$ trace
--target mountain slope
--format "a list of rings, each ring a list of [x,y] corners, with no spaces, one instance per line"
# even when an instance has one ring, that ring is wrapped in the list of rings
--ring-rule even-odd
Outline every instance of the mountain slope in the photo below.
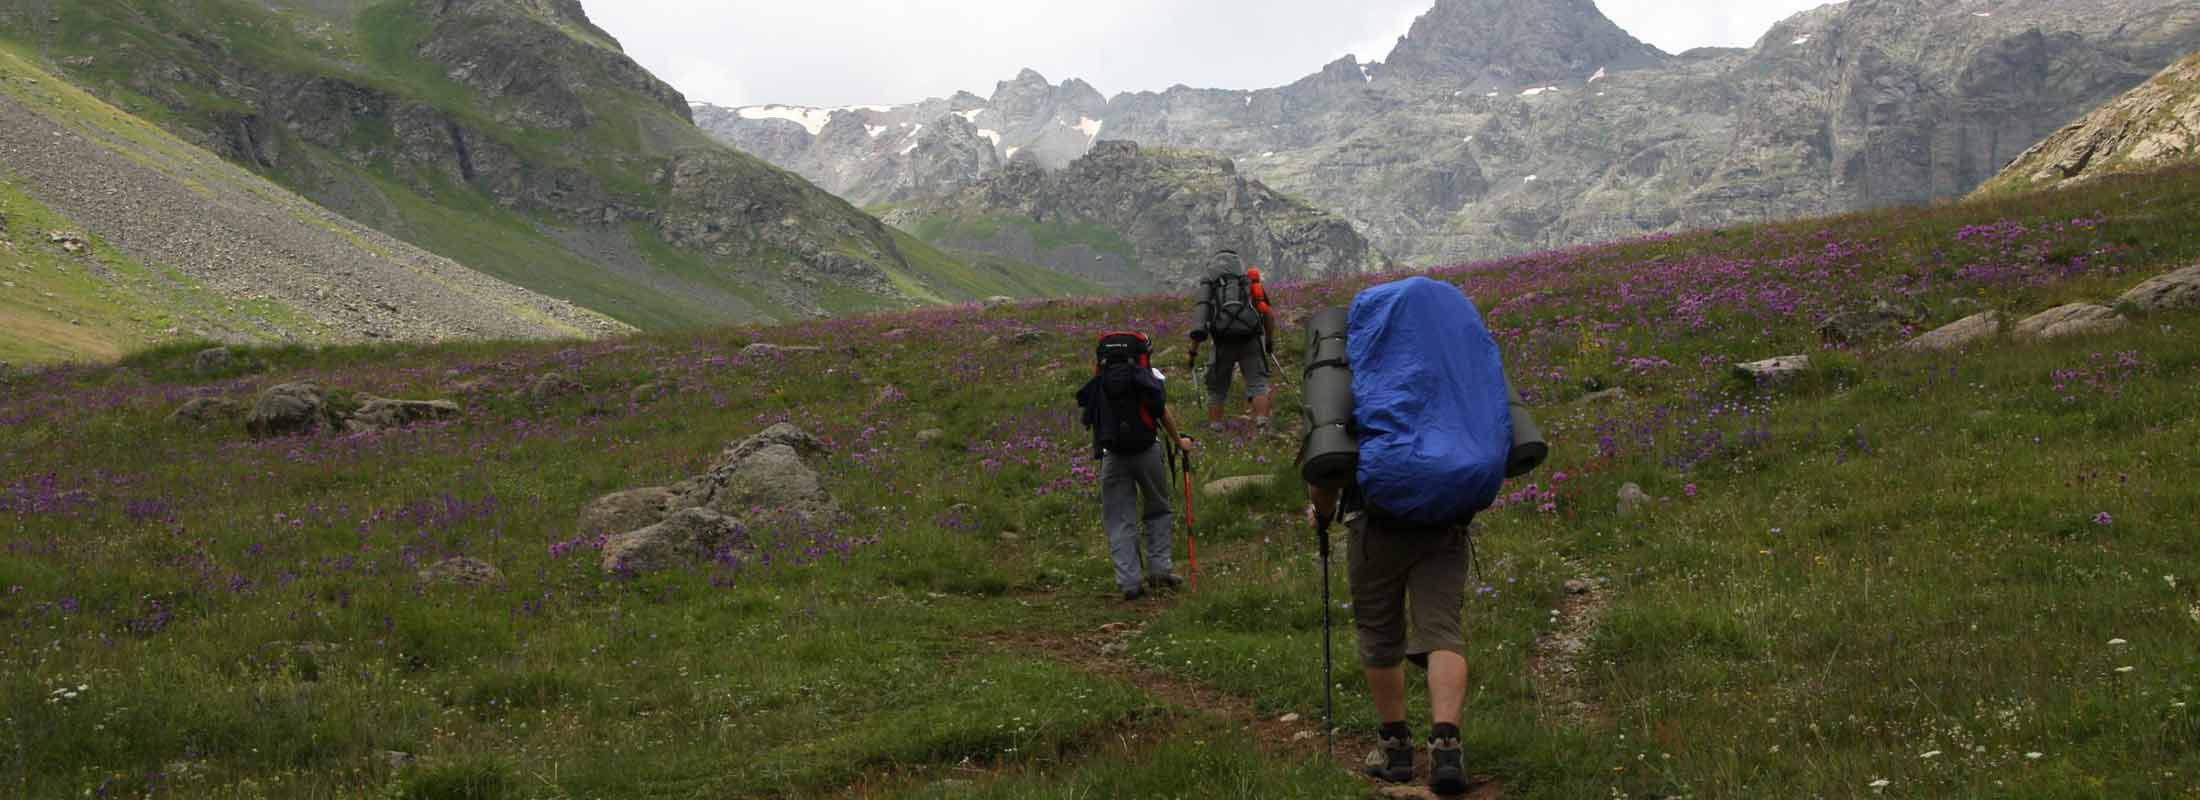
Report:
[[[255,342],[331,343],[389,339],[593,337],[632,330],[628,326],[486,276],[345,219],[85,94],[0,47],[0,237],[12,258],[0,259],[0,360],[109,359],[160,340],[178,338]]]
[[[1000,85],[991,99],[965,94],[910,106],[777,112],[829,120],[851,117],[915,144],[933,131],[912,129],[952,107],[995,134],[997,155],[1048,145],[1049,157],[1080,135],[1215,152],[1235,159],[1250,176],[1346,217],[1385,251],[1412,262],[1436,263],[1652,233],[1962,197],[2029,146],[2200,46],[2200,7],[2186,0],[1852,0],[1805,12],[1776,25],[1750,49],[1706,49],[1670,57],[1631,38],[1586,0],[1439,0],[1383,64],[1348,56],[1289,86],[1249,91],[1186,88],[1119,94],[1096,109],[1078,80],[1047,89],[1034,73]],[[702,119],[721,138],[750,142],[768,125],[778,144],[766,156],[863,203],[902,179],[874,153],[739,111]],[[872,158],[869,174],[850,174],[843,165]]]
[[[2173,162],[2200,157],[2200,55],[2192,55],[2175,64],[2140,87],[2120,97],[2051,136],[2016,159],[2001,174],[1977,191],[1976,196],[2054,187],[2121,173],[2156,169]]]
[[[1019,160],[955,194],[913,203],[888,213],[887,220],[949,250],[979,252],[1042,265],[1132,294],[1188,285],[1206,272],[1207,257],[1221,249],[1234,249],[1276,281],[1298,281],[1386,269],[1390,262],[1345,222],[1241,175],[1228,159],[1204,154],[1139,147],[1131,142],[1102,142],[1058,171],[1048,172],[1032,160]]]
[[[343,214],[498,277],[648,327],[896,307],[966,294],[926,273],[939,253],[912,252],[878,221],[784,171],[718,144],[694,128],[680,94],[640,68],[570,0],[191,0],[152,4],[130,0],[24,0],[1,12],[0,32],[33,45],[64,67],[73,80]]]

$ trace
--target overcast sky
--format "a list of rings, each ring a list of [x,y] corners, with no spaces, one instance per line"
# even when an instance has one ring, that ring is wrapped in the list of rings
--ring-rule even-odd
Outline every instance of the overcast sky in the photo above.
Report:
[[[1367,62],[1381,60],[1433,0],[583,0],[593,20],[619,38],[632,56],[693,99],[727,105],[774,103],[819,106],[910,102],[966,89],[982,95],[1026,66],[1056,81],[1081,76],[1109,96],[1121,91],[1160,90],[1179,83],[1204,88],[1267,88],[1295,81],[1348,52]],[[1599,6],[1623,28],[1670,53],[1700,46],[1753,44],[1774,22],[1827,0],[1598,0]]]

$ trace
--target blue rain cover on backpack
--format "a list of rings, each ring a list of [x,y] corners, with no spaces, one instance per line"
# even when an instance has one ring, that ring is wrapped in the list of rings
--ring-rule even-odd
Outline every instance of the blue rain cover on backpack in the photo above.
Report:
[[[1462,522],[1493,505],[1502,485],[1511,445],[1509,391],[1498,349],[1474,304],[1451,284],[1417,277],[1369,288],[1356,298],[1350,309],[1347,337],[1360,453],[1357,477],[1362,497],[1373,507],[1408,524],[1443,525]]]

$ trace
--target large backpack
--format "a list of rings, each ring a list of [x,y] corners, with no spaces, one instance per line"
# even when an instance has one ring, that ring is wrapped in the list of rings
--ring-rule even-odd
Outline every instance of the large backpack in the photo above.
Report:
[[[1137,333],[1109,333],[1100,337],[1095,350],[1095,376],[1078,398],[1084,407],[1084,424],[1092,429],[1096,456],[1106,454],[1129,456],[1145,453],[1156,444],[1159,423],[1152,400],[1163,392],[1151,364],[1151,344],[1147,336]]]
[[[1264,330],[1257,283],[1247,274],[1225,272],[1201,283],[1206,291],[1206,299],[1203,304],[1207,313],[1205,331],[1212,336],[1222,338],[1242,338],[1261,334]]]
[[[1472,302],[1453,285],[1418,277],[1370,288],[1356,298],[1349,312],[1346,347],[1351,371],[1352,428],[1358,439],[1357,490],[1370,512],[1413,525],[1442,526],[1463,523],[1492,506],[1507,475],[1515,438],[1510,393],[1497,346]]]

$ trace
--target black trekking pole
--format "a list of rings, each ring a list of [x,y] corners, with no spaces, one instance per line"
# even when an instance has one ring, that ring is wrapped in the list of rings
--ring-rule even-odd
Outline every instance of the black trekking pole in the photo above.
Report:
[[[1321,567],[1323,618],[1323,672],[1324,694],[1324,722],[1329,756],[1332,762],[1335,758],[1334,688],[1332,645],[1331,557],[1329,532],[1332,520],[1321,518],[1317,520],[1317,538]]]

